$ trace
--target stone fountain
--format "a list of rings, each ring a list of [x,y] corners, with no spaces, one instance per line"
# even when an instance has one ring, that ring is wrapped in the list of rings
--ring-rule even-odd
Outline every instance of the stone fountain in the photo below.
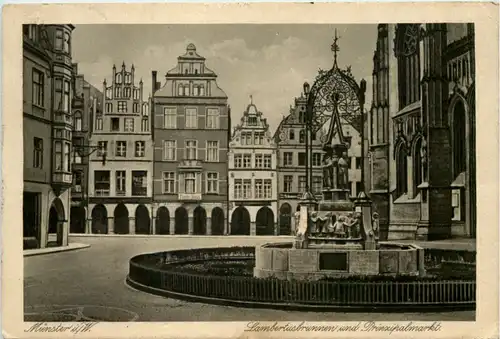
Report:
[[[350,192],[348,187],[349,169],[347,154],[351,143],[344,137],[342,129],[342,119],[354,125],[363,114],[365,82],[361,80],[361,86],[357,85],[348,67],[346,71],[340,70],[337,64],[337,35],[331,48],[334,53],[334,66],[328,73],[321,71],[310,91],[308,83],[304,84],[304,92],[308,99],[306,114],[306,159],[310,155],[308,145],[313,125],[318,122],[323,123],[329,122],[328,130],[323,143],[323,183],[322,198],[319,202],[307,188],[302,197],[299,210],[295,216],[295,239],[293,244],[265,244],[256,248],[256,262],[253,275],[260,278],[271,277],[283,279],[315,280],[325,278],[353,276],[410,275],[420,275],[424,273],[424,256],[423,249],[411,244],[381,243],[378,238],[379,227],[376,213],[372,215],[370,198],[362,191],[354,201],[349,200]],[[311,175],[306,165],[306,178]],[[363,119],[358,129],[363,130]]]

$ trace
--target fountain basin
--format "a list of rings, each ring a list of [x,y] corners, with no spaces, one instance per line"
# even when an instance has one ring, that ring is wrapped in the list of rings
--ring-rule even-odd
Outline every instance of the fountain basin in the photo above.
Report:
[[[319,280],[327,278],[340,278],[354,276],[420,276],[425,274],[424,257],[424,249],[412,244],[400,244],[380,242],[378,248],[374,250],[365,250],[355,244],[312,248],[302,249],[294,249],[291,243],[268,243],[255,248],[255,259],[254,278],[275,278],[285,280]]]

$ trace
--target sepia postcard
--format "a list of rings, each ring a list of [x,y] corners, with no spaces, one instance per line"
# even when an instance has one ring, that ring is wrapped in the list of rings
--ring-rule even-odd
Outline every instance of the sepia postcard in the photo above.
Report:
[[[85,4],[7,5],[3,12],[2,275],[2,327],[4,338],[348,338],[498,338],[498,205],[498,98],[498,8],[496,4],[448,3],[268,3],[180,4]]]

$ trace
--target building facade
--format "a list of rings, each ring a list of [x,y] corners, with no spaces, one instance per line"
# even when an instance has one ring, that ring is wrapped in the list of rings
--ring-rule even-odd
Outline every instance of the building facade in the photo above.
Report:
[[[382,25],[378,27],[377,47],[374,56],[373,85],[373,102],[368,121],[369,130],[368,137],[369,144],[370,168],[366,183],[376,211],[380,214],[382,232],[390,239],[440,239],[452,237],[475,237],[476,232],[475,135],[475,75],[474,24],[412,24]]]
[[[89,153],[93,150],[90,146],[90,136],[93,126],[94,116],[102,114],[103,93],[85,80],[83,75],[78,73],[78,67],[76,63],[73,66],[73,91],[72,110],[73,114],[72,153],[72,162],[73,184],[71,188],[71,208],[70,212],[71,218],[70,229],[70,233],[90,233],[91,220],[87,221],[88,201],[89,188],[88,184],[89,172]]]
[[[227,234],[228,202],[228,187],[227,183],[228,163],[228,148],[230,133],[230,112],[227,95],[218,85],[216,73],[207,67],[204,58],[198,54],[194,45],[188,44],[185,54],[179,56],[175,67],[167,72],[164,84],[158,83],[156,70],[152,72],[153,92],[154,134],[154,214],[156,222],[156,234],[177,234],[218,235]]]
[[[24,248],[44,248],[50,246],[64,246],[68,244],[70,197],[70,187],[72,183],[71,162],[70,152],[72,141],[71,89],[72,65],[71,49],[72,25],[23,25],[23,130],[24,172],[23,207],[23,230]]]
[[[96,113],[93,119],[93,128],[90,138],[91,147],[96,147],[97,151],[90,154],[89,169],[88,193],[89,199],[88,218],[90,222],[89,232],[96,234],[150,234],[154,231],[151,220],[152,210],[152,192],[153,148],[149,102],[143,100],[143,84],[141,79],[136,86],[135,71],[134,65],[128,72],[124,62],[118,71],[113,65],[111,84],[104,80],[103,91],[102,109]]]
[[[277,158],[276,145],[270,132],[268,123],[251,99],[250,103],[244,112],[240,123],[235,127],[229,147],[229,213],[230,235],[278,235],[277,222]]]
[[[274,137],[277,147],[278,161],[277,165],[278,179],[278,235],[292,235],[293,216],[295,212],[299,210],[299,204],[306,187],[306,178],[305,167],[306,163],[305,152],[305,118],[307,99],[302,93],[301,96],[295,99],[295,104],[290,109],[289,115],[283,118],[275,133]],[[344,136],[350,143],[350,147],[348,151],[348,157],[350,161],[349,180],[351,191],[351,197],[355,197],[361,189],[361,135],[360,131],[345,121],[342,121]],[[312,184],[311,191],[321,200],[323,185],[323,177],[322,164],[324,151],[321,139],[327,133],[322,127],[316,126],[317,132],[312,134]]]

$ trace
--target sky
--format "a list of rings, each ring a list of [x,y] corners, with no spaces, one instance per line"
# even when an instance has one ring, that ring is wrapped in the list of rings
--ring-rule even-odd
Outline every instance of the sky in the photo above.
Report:
[[[198,53],[206,58],[206,66],[218,75],[217,84],[228,94],[228,102],[231,106],[233,126],[238,123],[252,96],[253,102],[269,121],[270,129],[274,132],[282,118],[287,115],[295,97],[300,96],[305,80],[312,84],[319,69],[330,69],[334,63],[331,48],[336,28],[339,39],[338,65],[341,69],[351,65],[353,75],[358,83],[363,77],[367,82],[365,110],[371,105],[373,54],[376,46],[377,26],[365,24],[350,25],[302,24],[217,24],[195,25],[191,24],[163,25],[118,25],[105,25],[76,25],[73,35],[73,62],[78,63],[78,71],[91,84],[101,90],[105,77],[110,84],[113,64],[120,68],[124,61],[128,70],[134,64],[137,83],[141,77],[144,82],[145,100],[151,92],[151,70],[158,70],[158,81],[165,82],[165,73],[176,65],[178,56],[184,54],[188,43],[194,43]]]

